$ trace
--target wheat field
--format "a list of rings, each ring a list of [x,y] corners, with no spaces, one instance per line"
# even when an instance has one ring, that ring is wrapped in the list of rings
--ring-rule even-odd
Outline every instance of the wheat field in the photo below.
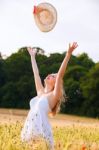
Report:
[[[59,114],[53,118],[49,118],[50,122],[52,126],[54,139],[55,146],[55,150],[99,150],[99,120],[97,119],[88,118],[75,116]],[[0,150],[48,150],[48,149],[47,145],[43,139],[40,139],[38,143],[38,141],[33,141],[30,143],[23,143],[20,138],[20,133],[26,117],[28,112],[28,111],[23,110],[7,109],[0,109]]]

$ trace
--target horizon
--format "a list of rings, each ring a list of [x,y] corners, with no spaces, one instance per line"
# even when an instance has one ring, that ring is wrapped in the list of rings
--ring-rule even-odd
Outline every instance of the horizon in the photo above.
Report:
[[[57,54],[55,53],[62,54],[66,52],[68,51],[62,51],[60,52],[58,51],[50,53],[46,53],[45,50],[39,47],[36,47],[41,49],[44,50],[44,55],[48,57],[50,57],[51,54]],[[11,55],[18,53],[20,49],[25,48],[27,47],[22,47],[17,50],[18,51],[11,53],[9,56],[3,55],[3,57],[1,53],[2,58],[4,59],[4,60],[8,58],[9,57],[11,57]],[[72,56],[78,57],[80,55],[84,54],[84,53],[88,55],[89,59],[91,59],[94,63],[98,63],[99,61],[95,62],[92,58],[90,58],[88,54],[84,52],[80,53],[76,55],[75,56],[72,52]],[[37,55],[38,55],[38,54],[37,53]]]

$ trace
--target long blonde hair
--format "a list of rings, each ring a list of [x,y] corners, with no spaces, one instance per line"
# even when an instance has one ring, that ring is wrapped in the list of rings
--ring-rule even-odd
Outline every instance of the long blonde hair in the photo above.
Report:
[[[67,101],[67,97],[63,86],[63,82],[62,84],[62,91],[60,92],[62,92],[61,96],[52,110],[53,111],[49,113],[50,116],[54,116],[58,113],[60,112],[61,105],[62,103]]]

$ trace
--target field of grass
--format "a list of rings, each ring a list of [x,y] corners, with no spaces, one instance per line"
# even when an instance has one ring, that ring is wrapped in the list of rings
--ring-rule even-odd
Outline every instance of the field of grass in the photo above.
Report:
[[[50,121],[52,125],[53,129],[54,140],[55,144],[55,150],[99,150],[99,121],[95,119],[90,119],[82,117],[73,116],[65,115],[57,115],[56,117],[51,119]],[[23,113],[21,110],[17,112],[17,110],[14,111],[16,112],[10,110],[5,110],[5,111],[0,110],[0,134],[0,150],[48,150],[46,143],[41,139],[39,142],[35,141],[33,141],[30,143],[22,143],[20,139],[20,135],[21,129],[23,125],[25,117],[26,117],[27,111]],[[9,113],[7,114],[6,115],[6,111]],[[13,115],[12,111],[13,112],[15,113]],[[5,121],[6,119],[6,123]],[[63,126],[62,124],[63,122]]]

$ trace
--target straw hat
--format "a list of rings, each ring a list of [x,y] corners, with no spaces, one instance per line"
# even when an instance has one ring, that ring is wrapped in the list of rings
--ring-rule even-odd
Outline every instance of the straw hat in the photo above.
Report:
[[[53,29],[57,21],[57,11],[56,10],[51,4],[47,3],[41,3],[37,6],[34,6],[34,12],[33,10],[34,17],[36,24],[41,31],[43,32],[47,32]]]

